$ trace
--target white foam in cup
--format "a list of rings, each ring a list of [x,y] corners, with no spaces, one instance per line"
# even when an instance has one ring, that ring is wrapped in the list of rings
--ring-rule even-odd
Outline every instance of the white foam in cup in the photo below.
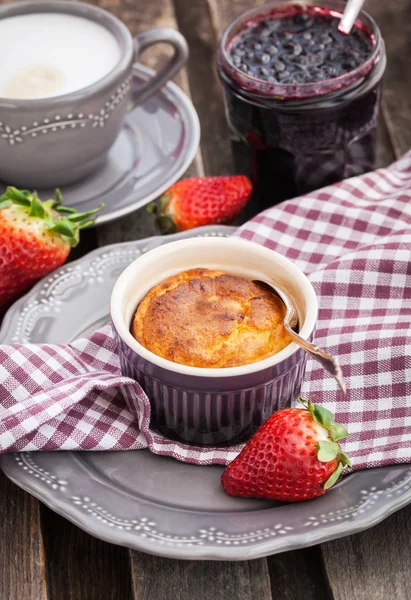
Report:
[[[54,97],[85,88],[106,76],[119,62],[121,55],[120,47],[115,37],[109,30],[97,23],[88,19],[68,14],[54,13],[36,13],[0,19],[0,98],[27,99]]]

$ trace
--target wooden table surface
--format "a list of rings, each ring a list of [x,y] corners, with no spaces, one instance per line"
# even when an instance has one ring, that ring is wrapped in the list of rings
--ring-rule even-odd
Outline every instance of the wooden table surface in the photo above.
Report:
[[[356,535],[310,548],[247,562],[206,562],[176,561],[155,557],[102,542],[85,533],[12,484],[0,472],[0,600],[271,600],[385,600],[389,599],[404,600],[411,598],[411,506],[403,509],[372,529]],[[188,41],[191,53],[187,68],[176,77],[176,81],[192,99],[199,115],[202,127],[201,149],[186,175],[212,175],[232,173],[241,168],[239,158],[229,141],[220,87],[215,68],[216,49],[221,32],[232,16],[259,2],[248,0],[96,0],[98,5],[112,12],[126,23],[133,34],[154,26],[178,27]],[[378,141],[378,166],[387,165],[411,147],[411,0],[368,0],[366,7],[380,25],[387,45],[388,57]],[[142,210],[114,223],[85,233],[76,257],[97,246],[149,236],[155,233],[153,222]],[[158,46],[147,52],[144,62],[157,69],[168,54],[168,47]]]

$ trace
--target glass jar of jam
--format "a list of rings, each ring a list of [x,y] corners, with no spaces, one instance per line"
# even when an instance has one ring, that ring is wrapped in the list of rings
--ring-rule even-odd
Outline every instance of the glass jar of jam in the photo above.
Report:
[[[218,58],[218,72],[223,85],[227,117],[233,140],[247,144],[253,155],[253,176],[267,207],[280,201],[367,171],[374,167],[375,159],[376,125],[381,91],[381,82],[386,63],[385,47],[377,23],[362,10],[349,36],[339,32],[338,27],[345,4],[342,0],[276,0],[243,13],[228,25],[222,37]]]

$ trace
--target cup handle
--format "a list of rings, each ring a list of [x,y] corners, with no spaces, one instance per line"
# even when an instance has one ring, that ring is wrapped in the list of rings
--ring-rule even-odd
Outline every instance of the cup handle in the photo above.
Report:
[[[187,61],[189,53],[188,46],[186,40],[178,31],[167,28],[154,28],[135,36],[138,46],[138,50],[137,59],[145,49],[157,43],[168,43],[173,47],[174,53],[172,57],[161,70],[141,87],[132,93],[131,109],[143,103],[169,80],[184,66]],[[132,70],[138,72],[135,65]]]

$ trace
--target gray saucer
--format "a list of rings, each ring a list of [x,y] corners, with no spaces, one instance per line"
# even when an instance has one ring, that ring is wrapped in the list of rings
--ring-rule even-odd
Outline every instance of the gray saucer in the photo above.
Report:
[[[237,499],[226,496],[218,482],[223,468],[215,466],[200,467],[153,455],[146,451],[129,452],[68,452],[30,453],[2,455],[0,464],[7,476],[18,485],[31,493],[57,512],[92,534],[104,540],[157,555],[187,559],[244,560],[311,545],[358,532],[377,523],[411,501],[411,465],[371,469],[350,475],[324,496],[313,501],[284,505],[261,500]],[[67,342],[96,328],[108,321],[108,305],[111,289],[120,272],[137,256],[154,247],[172,240],[197,235],[230,235],[234,229],[226,227],[207,227],[193,232],[112,245],[95,251],[75,262],[64,266],[38,284],[9,310],[0,333],[0,343],[21,342]]]
[[[105,206],[96,221],[96,225],[107,223],[136,210],[156,198],[183,175],[193,160],[198,148],[200,137],[200,127],[197,114],[191,102],[178,86],[170,82],[144,104],[134,110],[129,114],[117,139],[110,151],[105,165],[91,176],[76,184],[62,188],[64,204],[81,211],[88,211],[104,201]],[[135,85],[145,82],[153,75],[154,71],[139,64]],[[43,199],[54,197],[54,190],[39,189],[38,194]],[[4,187],[0,185],[0,194]]]

